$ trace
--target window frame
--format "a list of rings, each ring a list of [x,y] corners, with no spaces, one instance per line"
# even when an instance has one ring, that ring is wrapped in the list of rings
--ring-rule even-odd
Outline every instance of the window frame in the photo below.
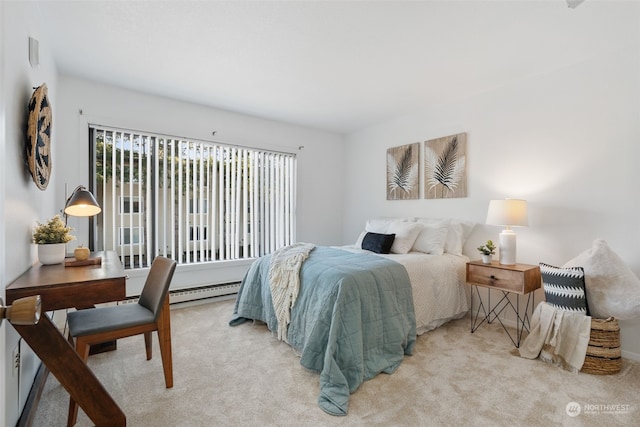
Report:
[[[116,179],[128,191],[117,196],[117,221],[112,218],[99,220],[91,227],[90,238],[96,251],[130,247],[129,253],[140,253],[137,265],[123,261],[128,269],[148,267],[155,255],[163,255],[174,259],[180,264],[233,261],[240,259],[253,259],[295,242],[297,185],[297,154],[252,147],[245,147],[209,141],[202,141],[98,125],[89,124],[90,164],[95,165],[93,176],[103,175],[103,180],[96,179],[93,185],[94,194],[113,199],[113,195],[95,190],[108,185],[114,187]],[[127,227],[139,230],[141,242],[124,243],[124,231],[110,232],[113,227]],[[107,161],[97,164],[98,156],[110,160],[112,169],[110,179],[106,170]],[[103,132],[102,151],[97,148],[96,132]],[[107,133],[112,137],[112,153],[107,153]],[[210,152],[209,157],[194,157],[193,152]],[[202,182],[203,172],[208,167],[209,173],[208,182]],[[115,246],[109,243],[108,233],[113,235]],[[104,216],[108,216],[110,211],[107,200]],[[119,148],[116,141],[120,135],[123,139]],[[181,192],[173,193],[173,188],[182,188]],[[177,217],[179,226],[174,230]]]

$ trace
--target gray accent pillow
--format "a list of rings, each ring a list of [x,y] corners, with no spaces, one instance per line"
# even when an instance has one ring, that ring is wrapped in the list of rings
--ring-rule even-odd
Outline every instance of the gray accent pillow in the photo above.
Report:
[[[574,267],[560,268],[540,263],[540,267],[546,301],[550,304],[562,310],[582,313],[589,315],[586,292],[585,290],[584,269],[581,267]]]
[[[395,239],[395,234],[385,234],[369,232],[364,236],[362,243],[362,249],[368,250],[376,253],[385,254],[389,254],[392,246]]]

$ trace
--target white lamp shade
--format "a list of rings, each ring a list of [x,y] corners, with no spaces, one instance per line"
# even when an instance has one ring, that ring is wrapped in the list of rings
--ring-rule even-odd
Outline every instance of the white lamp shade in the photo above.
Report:
[[[525,200],[515,199],[506,199],[502,200],[490,200],[487,216],[486,223],[490,225],[515,226],[528,226],[527,204]]]

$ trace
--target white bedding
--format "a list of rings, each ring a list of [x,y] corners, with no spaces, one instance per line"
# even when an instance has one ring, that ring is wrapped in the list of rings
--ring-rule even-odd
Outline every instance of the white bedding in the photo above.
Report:
[[[406,254],[375,254],[395,261],[403,265],[407,271],[411,282],[414,302],[417,334],[419,335],[434,329],[451,320],[459,318],[465,315],[469,308],[465,286],[465,267],[469,259],[463,255],[455,255],[447,253],[440,255],[431,255],[419,252],[410,252]],[[352,245],[338,248],[352,252],[367,252]]]

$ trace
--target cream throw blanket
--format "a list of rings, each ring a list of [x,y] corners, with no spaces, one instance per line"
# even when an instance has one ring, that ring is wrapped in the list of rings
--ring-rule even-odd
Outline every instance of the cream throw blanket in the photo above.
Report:
[[[308,243],[296,243],[276,250],[272,255],[269,271],[269,282],[274,309],[278,323],[277,333],[278,339],[287,342],[287,336],[288,326],[290,322],[290,311],[295,304],[298,295],[300,280],[299,274],[303,261],[307,259],[311,250],[316,246]]]
[[[581,368],[584,362],[590,337],[591,323],[591,317],[582,314],[560,310],[545,302],[541,302],[536,308],[532,317],[530,333],[514,353],[524,358],[533,359],[540,357],[545,362],[554,364],[572,372],[577,373]]]

